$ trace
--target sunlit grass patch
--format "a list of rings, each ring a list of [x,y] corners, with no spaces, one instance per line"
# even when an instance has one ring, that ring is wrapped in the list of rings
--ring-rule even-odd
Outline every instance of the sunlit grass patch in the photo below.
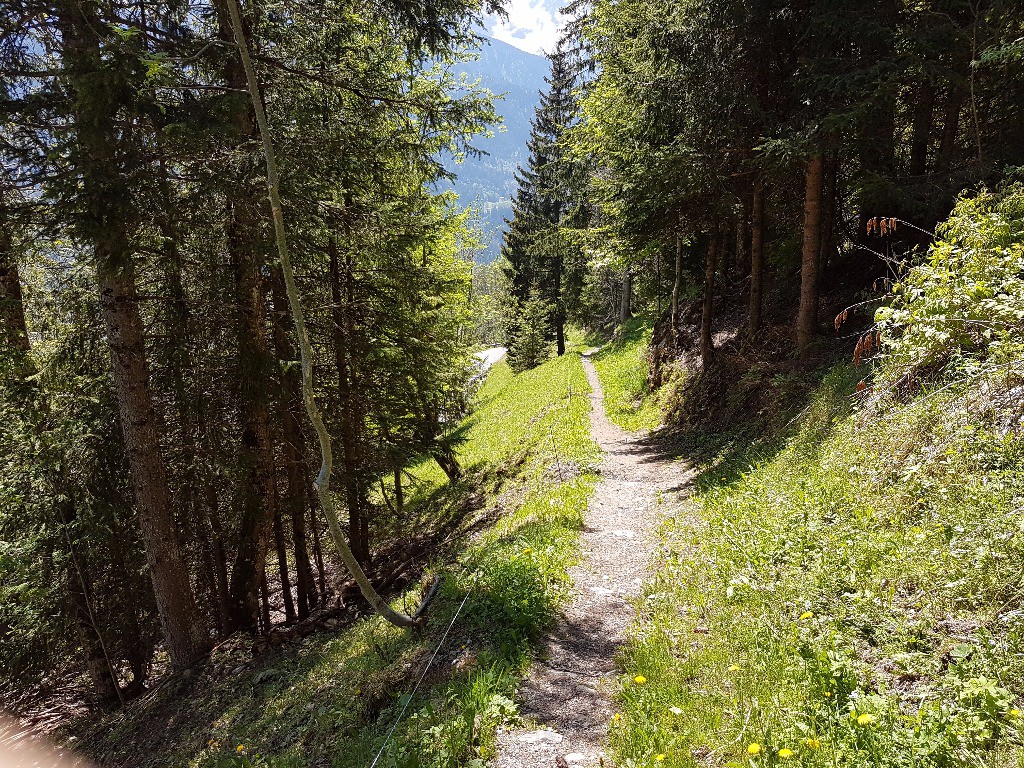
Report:
[[[620,765],[727,766],[1020,766],[1024,686],[1024,619],[1018,607],[1024,593],[1024,526],[1024,443],[1017,428],[971,410],[967,388],[947,390],[910,407],[867,414],[849,414],[856,372],[842,366],[827,377],[796,435],[780,452],[759,457],[746,471],[708,472],[700,494],[663,528],[665,556],[640,605],[634,637],[625,654],[620,697],[624,715],[612,726],[612,746]]]
[[[648,366],[647,351],[652,336],[652,325],[649,319],[635,318],[620,327],[615,339],[607,343],[592,357],[604,392],[604,405],[610,420],[622,428],[631,431],[646,431],[658,426],[662,418],[662,414],[657,393],[649,391],[647,383]]]
[[[487,504],[503,503],[490,525],[463,543],[460,559],[433,565],[444,580],[425,634],[401,630],[376,617],[367,617],[334,635],[323,632],[268,654],[232,673],[204,677],[198,685],[159,697],[150,718],[159,719],[160,735],[141,750],[138,735],[153,727],[144,710],[128,710],[104,724],[108,733],[92,743],[93,754],[103,754],[111,764],[132,764],[144,768],[183,766],[191,768],[287,768],[328,765],[338,768],[365,768],[383,748],[378,766],[448,768],[484,765],[494,754],[497,725],[515,720],[514,691],[531,660],[531,643],[550,625],[569,585],[567,568],[578,560],[578,535],[596,478],[593,468],[600,455],[589,434],[589,390],[579,357],[572,353],[515,377],[504,362],[496,365],[478,394],[459,457],[467,472],[466,486],[445,492],[446,478],[431,459],[412,467],[408,508],[413,515],[421,503],[459,503],[459,492],[484,491]],[[406,610],[419,600],[418,588],[396,598],[393,605]],[[452,629],[432,665],[427,664],[448,626]],[[421,674],[425,680],[415,696],[409,694]]]

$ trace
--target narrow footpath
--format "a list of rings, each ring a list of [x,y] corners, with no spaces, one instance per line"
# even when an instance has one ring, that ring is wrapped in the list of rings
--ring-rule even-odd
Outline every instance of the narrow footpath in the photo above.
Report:
[[[528,727],[500,732],[495,768],[526,768],[612,765],[605,755],[605,742],[614,708],[615,655],[625,641],[627,630],[635,614],[628,600],[638,596],[656,543],[654,532],[659,520],[672,506],[690,478],[686,466],[660,456],[649,438],[623,431],[608,420],[603,407],[603,394],[593,362],[584,354],[583,363],[590,387],[592,435],[602,450],[601,479],[590,502],[581,537],[582,562],[571,570],[573,593],[557,623],[542,642],[540,652],[516,698]]]

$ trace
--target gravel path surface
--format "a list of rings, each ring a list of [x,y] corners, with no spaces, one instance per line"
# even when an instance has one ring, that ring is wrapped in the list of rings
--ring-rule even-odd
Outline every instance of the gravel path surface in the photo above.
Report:
[[[614,709],[612,698],[616,669],[614,656],[623,643],[634,613],[628,601],[639,594],[655,542],[653,534],[666,506],[671,504],[690,478],[685,466],[660,456],[652,439],[625,432],[606,419],[602,390],[593,364],[586,354],[582,360],[592,392],[591,432],[604,453],[599,483],[589,505],[581,538],[583,561],[571,570],[574,594],[551,632],[543,640],[539,656],[516,696],[523,716],[533,727],[500,732],[495,768],[519,768],[611,765],[603,745]]]

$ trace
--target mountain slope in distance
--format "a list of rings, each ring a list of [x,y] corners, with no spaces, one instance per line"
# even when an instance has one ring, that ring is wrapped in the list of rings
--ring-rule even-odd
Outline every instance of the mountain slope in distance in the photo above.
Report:
[[[549,70],[548,60],[544,57],[528,53],[498,40],[491,39],[482,45],[479,59],[459,64],[457,71],[466,73],[470,81],[477,79],[496,96],[495,111],[502,117],[504,127],[493,126],[493,136],[488,138],[478,137],[471,144],[487,154],[476,157],[468,157],[459,165],[448,160],[444,163],[457,177],[450,186],[458,195],[460,206],[472,206],[478,210],[484,231],[485,247],[478,259],[489,263],[497,257],[500,251],[503,220],[511,216],[511,203],[516,191],[515,173],[518,166],[526,163],[530,124],[539,101],[540,92],[547,87],[544,80]]]

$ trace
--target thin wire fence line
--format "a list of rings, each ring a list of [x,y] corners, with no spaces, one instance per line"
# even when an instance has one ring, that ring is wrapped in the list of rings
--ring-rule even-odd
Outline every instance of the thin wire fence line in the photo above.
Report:
[[[411,692],[407,694],[405,702],[398,716],[390,728],[380,749],[370,764],[370,768],[375,768],[389,743],[396,729],[409,707],[426,675],[449,634],[472,591],[467,592],[442,636],[430,659],[420,675]]]

